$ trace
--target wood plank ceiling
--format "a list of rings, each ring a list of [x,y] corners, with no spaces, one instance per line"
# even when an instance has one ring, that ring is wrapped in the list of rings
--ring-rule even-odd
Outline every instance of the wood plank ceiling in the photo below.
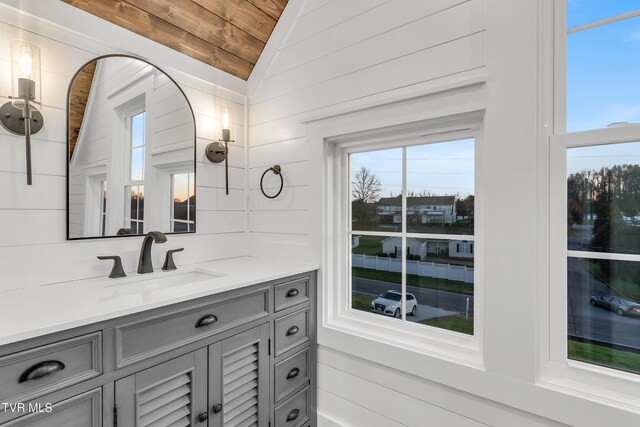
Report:
[[[92,85],[96,67],[98,61],[93,61],[83,68],[72,82],[72,86],[69,92],[70,96],[68,113],[69,117],[69,160],[73,155],[84,116],[89,95]]]
[[[248,78],[277,22],[288,0],[61,0],[67,3],[99,17],[245,80]]]

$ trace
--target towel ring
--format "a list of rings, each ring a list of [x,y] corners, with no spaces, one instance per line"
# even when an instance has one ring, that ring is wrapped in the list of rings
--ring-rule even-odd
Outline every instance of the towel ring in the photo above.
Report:
[[[281,168],[279,165],[275,165],[269,168],[263,172],[260,182],[260,188],[264,196],[270,199],[273,199],[279,196],[283,189],[284,184],[284,180],[281,172]],[[271,196],[266,194],[264,190],[263,181],[265,176],[269,171],[273,171],[274,174],[280,176],[280,189],[275,195]]]

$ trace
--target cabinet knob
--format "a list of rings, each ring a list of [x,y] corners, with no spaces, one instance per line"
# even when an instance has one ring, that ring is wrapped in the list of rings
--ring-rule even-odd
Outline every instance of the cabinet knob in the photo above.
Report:
[[[287,417],[286,421],[289,422],[296,420],[299,416],[300,411],[297,409],[295,409],[291,411]]]
[[[290,298],[299,295],[299,293],[298,289],[294,288],[292,289],[290,289],[286,294],[286,298]]]
[[[18,382],[21,383],[28,381],[34,380],[52,375],[64,369],[65,368],[65,364],[59,361],[54,360],[50,361],[45,361],[37,364],[24,371],[19,378]]]
[[[216,322],[217,322],[218,318],[214,315],[210,314],[211,315],[206,315],[200,318],[197,322],[195,326],[197,328],[198,328],[210,325]]]
[[[212,408],[212,412],[215,414],[217,414],[221,412],[222,410],[222,406],[221,404],[217,404]]]
[[[285,379],[290,380],[298,376],[300,372],[301,371],[297,368],[293,368],[287,375]]]
[[[289,328],[286,333],[286,336],[291,336],[297,334],[299,331],[299,327],[295,326],[293,326]]]
[[[204,422],[208,420],[208,414],[207,412],[203,412],[198,415],[198,421],[200,422]]]

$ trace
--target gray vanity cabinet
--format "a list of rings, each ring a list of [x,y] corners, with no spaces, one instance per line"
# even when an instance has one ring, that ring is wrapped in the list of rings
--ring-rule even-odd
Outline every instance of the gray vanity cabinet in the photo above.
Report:
[[[209,346],[209,427],[266,425],[269,421],[269,325],[265,324]]]
[[[117,420],[117,425],[127,426],[174,425],[179,426],[196,425],[199,413],[207,413],[207,360],[206,349],[201,349],[196,351],[165,362],[129,376],[115,382],[115,404]]]
[[[0,427],[141,427],[164,426],[217,427],[308,427],[315,424],[316,374],[315,273],[307,273],[198,298],[0,347],[0,402],[24,403],[29,410],[19,412],[3,411],[0,405]]]
[[[268,352],[269,326],[265,324],[134,374],[115,382],[115,401],[118,425],[142,427],[161,425],[166,426],[197,426],[208,427],[268,425],[269,381],[269,356]]]

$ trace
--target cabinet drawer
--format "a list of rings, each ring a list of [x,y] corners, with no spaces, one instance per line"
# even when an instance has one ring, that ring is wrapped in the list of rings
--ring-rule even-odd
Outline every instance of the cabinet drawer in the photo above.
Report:
[[[296,280],[277,285],[275,287],[274,297],[275,301],[274,306],[276,312],[300,303],[309,301],[309,277],[305,277]]]
[[[309,308],[275,319],[275,353],[276,357],[298,345],[308,341]]]
[[[81,382],[93,377],[99,376],[102,372],[102,365],[101,332],[98,332],[38,347],[6,356],[0,358],[0,402],[24,402]]]
[[[309,387],[307,387],[275,409],[275,425],[279,427],[298,427],[304,425],[309,419],[310,398]]]
[[[51,427],[55,426],[74,427],[102,427],[102,389],[99,388],[49,406],[48,404],[29,407],[27,404],[24,410],[32,413],[2,425],[4,427]]]
[[[309,381],[308,371],[309,359],[309,348],[278,363],[275,367],[275,402],[279,401]]]
[[[116,327],[116,354],[118,367],[126,366],[144,359],[187,344],[256,319],[268,316],[268,287],[251,293],[228,299],[222,300],[169,314],[155,316],[136,322]]]

